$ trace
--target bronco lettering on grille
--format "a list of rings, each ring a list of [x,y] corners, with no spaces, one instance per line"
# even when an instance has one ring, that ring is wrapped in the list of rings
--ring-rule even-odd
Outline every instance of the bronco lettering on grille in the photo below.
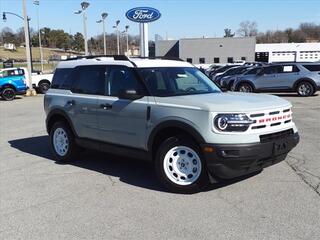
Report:
[[[289,119],[291,116],[291,114],[286,114],[286,115],[275,117],[269,118],[259,119],[258,123],[259,122],[260,123],[271,122],[280,120]]]

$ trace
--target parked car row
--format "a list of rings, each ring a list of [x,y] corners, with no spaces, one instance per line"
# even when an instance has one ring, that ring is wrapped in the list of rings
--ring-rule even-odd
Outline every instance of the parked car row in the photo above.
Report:
[[[1,98],[7,101],[10,101],[14,99],[16,95],[25,94],[27,89],[28,89],[27,84],[27,78],[28,80],[27,72],[25,68],[21,68],[6,68],[0,70],[0,94]],[[32,84],[39,94],[40,93],[44,94],[50,88],[52,80],[53,74],[45,74],[33,73],[31,77],[32,79]]]
[[[255,63],[239,65],[229,65],[217,67],[212,67],[206,73],[210,78],[211,80],[224,89],[228,90],[244,92],[297,92],[301,96],[310,96],[315,94],[320,88],[320,63],[296,62],[283,62],[281,63],[273,63],[269,64]]]

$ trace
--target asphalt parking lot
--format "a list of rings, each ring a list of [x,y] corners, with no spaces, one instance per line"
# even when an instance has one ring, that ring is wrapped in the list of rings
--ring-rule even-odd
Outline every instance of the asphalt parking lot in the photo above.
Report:
[[[152,166],[136,160],[121,158],[100,153],[88,152],[72,164],[59,164],[54,161],[49,151],[47,134],[45,130],[43,104],[43,96],[29,97],[22,97],[10,102],[0,101],[0,239],[320,239],[320,95],[307,98],[300,98],[295,95],[282,94],[281,96],[291,101],[294,107],[294,119],[300,131],[301,142],[289,155],[285,161],[266,169],[261,173],[233,181],[223,185],[212,185],[203,192],[192,195],[181,195],[168,193],[157,182]]]

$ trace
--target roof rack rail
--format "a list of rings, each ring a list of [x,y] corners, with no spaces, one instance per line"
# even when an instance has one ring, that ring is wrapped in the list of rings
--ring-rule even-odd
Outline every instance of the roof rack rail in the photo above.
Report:
[[[161,56],[145,57],[144,57],[135,56],[131,58],[147,59],[154,59],[169,60],[184,61],[183,59],[176,57]]]
[[[82,59],[92,59],[104,57],[111,57],[115,59],[113,60],[118,60],[129,61],[129,58],[127,56],[123,55],[79,55],[79,56],[68,58],[64,60],[61,61],[68,61]]]

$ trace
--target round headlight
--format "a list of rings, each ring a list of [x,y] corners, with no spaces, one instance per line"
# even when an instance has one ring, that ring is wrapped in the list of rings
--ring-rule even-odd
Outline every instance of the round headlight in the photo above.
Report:
[[[221,130],[225,130],[228,126],[228,118],[225,116],[220,116],[222,117],[218,117],[217,122],[217,124],[216,124],[220,131]]]

